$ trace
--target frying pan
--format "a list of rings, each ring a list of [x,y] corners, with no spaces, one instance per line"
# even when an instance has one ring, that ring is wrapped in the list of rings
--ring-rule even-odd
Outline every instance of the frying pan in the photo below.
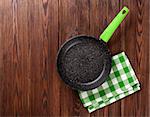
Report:
[[[125,17],[129,11],[127,7],[124,7],[118,14],[105,30],[100,36],[100,40],[95,38],[91,36],[80,35],[80,36],[73,37],[67,41],[63,44],[58,52],[57,59],[57,69],[60,76],[63,81],[74,89],[79,90],[89,90],[97,87],[101,85],[107,78],[110,72],[111,68],[111,54],[106,44]]]

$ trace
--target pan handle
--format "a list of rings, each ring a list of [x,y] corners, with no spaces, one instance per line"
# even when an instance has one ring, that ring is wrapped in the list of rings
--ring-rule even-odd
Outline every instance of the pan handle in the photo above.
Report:
[[[100,36],[100,40],[101,38],[104,42],[108,42],[111,37],[115,31],[124,19],[128,13],[129,11],[130,10],[126,7],[124,7],[113,20],[104,31]]]

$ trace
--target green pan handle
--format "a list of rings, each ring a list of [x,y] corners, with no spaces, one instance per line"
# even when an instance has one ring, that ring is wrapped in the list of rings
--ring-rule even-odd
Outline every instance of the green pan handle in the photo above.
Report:
[[[108,42],[111,37],[115,31],[121,23],[128,13],[129,11],[130,10],[126,7],[124,7],[113,20],[104,31],[100,36],[100,40],[101,38],[104,42]]]

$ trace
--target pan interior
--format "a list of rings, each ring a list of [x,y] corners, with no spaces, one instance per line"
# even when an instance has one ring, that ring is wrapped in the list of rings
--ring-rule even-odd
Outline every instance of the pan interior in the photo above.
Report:
[[[94,81],[98,77],[99,77],[103,70],[104,62],[104,58],[103,58],[105,47],[104,42],[88,37],[79,37],[77,43],[73,44],[71,44],[70,48],[69,46],[63,57],[61,63],[62,70],[63,74],[67,80],[70,80],[71,82],[82,83],[86,83]]]

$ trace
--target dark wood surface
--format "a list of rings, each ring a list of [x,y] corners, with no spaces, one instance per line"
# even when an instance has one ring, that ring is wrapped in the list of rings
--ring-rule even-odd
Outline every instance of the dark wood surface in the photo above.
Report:
[[[149,106],[150,90],[149,67],[149,0],[0,0],[0,116],[16,115],[49,116],[83,116],[87,117],[92,116],[134,116],[139,117],[146,116],[150,116],[149,111],[150,113]],[[55,61],[58,50],[65,40],[75,35],[82,34],[91,35],[97,37],[102,33],[105,28],[124,5],[127,5],[130,10],[129,14],[125,20],[117,30],[108,44],[109,47],[113,55],[123,51],[125,51],[129,58],[134,69],[141,84],[141,91],[138,92],[128,97],[94,112],[90,114],[87,111],[80,102],[77,92],[68,87],[59,77],[56,70]]]

